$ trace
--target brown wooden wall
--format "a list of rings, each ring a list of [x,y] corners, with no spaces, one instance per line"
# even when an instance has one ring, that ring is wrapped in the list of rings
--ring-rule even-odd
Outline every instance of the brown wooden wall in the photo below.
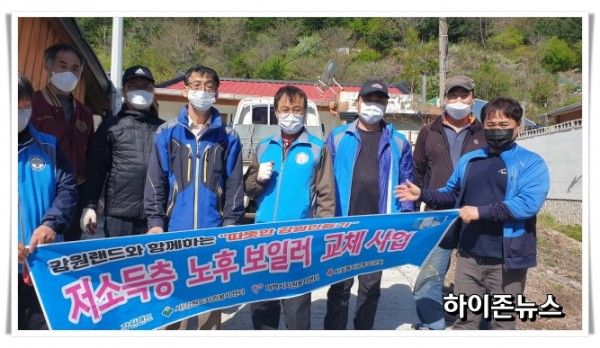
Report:
[[[73,45],[73,43],[69,36],[60,23],[56,18],[46,17],[27,18],[21,17],[18,20],[18,69],[22,73],[31,81],[35,90],[41,89],[47,85],[49,80],[49,76],[44,69],[44,52],[47,47],[57,43],[65,43]],[[81,79],[73,93],[78,100],[85,101],[86,83],[86,74],[82,74]]]
[[[573,120],[580,119],[582,118],[582,112],[581,108],[579,109],[568,112],[558,115],[555,116],[555,124],[557,124]]]

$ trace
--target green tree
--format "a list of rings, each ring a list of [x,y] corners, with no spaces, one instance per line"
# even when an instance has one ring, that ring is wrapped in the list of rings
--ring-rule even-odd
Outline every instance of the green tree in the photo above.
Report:
[[[549,103],[557,88],[556,80],[551,77],[542,75],[535,78],[533,87],[530,94],[531,101],[542,107],[546,107]]]
[[[79,18],[75,18],[77,24],[84,34],[90,45],[97,55],[100,62],[105,70],[110,70],[111,58],[112,30],[112,18],[108,17],[81,17]]]
[[[489,40],[490,45],[495,49],[503,48],[504,49],[514,49],[522,45],[524,41],[524,37],[520,30],[515,25],[510,25]]]
[[[511,96],[511,78],[509,74],[498,68],[498,66],[488,61],[482,64],[472,75],[472,77],[476,83],[476,93],[479,99],[486,100],[491,100],[499,96]]]
[[[252,78],[262,79],[281,80],[285,80],[287,75],[287,71],[286,64],[283,58],[277,55],[273,55],[261,64],[259,64],[253,74]]]
[[[305,35],[310,35],[318,31],[328,28],[343,28],[348,26],[351,19],[347,17],[307,17],[302,19],[303,24],[306,29]]]
[[[480,29],[481,23],[479,18],[461,18],[453,17],[448,19],[448,42],[474,41],[480,41]],[[438,24],[438,34],[439,32],[439,22]]]
[[[380,60],[382,55],[375,50],[371,49],[365,49],[358,52],[353,56],[352,61],[357,63],[376,62]]]
[[[301,57],[314,57],[318,55],[321,49],[321,38],[315,35],[308,37],[303,37],[299,39],[298,45],[297,46],[289,48],[287,54],[290,59],[293,59]]]
[[[549,37],[555,36],[558,38],[568,42],[574,43],[582,39],[582,19],[577,17],[552,17],[548,18],[539,18],[535,19],[535,25],[534,29],[538,35]]]
[[[402,64],[403,68],[400,78],[405,81],[408,88],[413,91],[419,90],[422,78],[421,77],[421,71],[427,70],[427,65],[424,58],[424,54],[420,40],[418,31],[414,28],[408,28],[403,35],[403,48],[400,53],[400,63]]]
[[[548,40],[543,49],[541,63],[544,68],[553,73],[556,73],[560,71],[565,71],[573,68],[578,65],[577,56],[575,52],[570,48],[567,42],[557,37],[553,37]]]
[[[397,34],[390,24],[390,20],[386,18],[370,18],[367,22],[366,29],[365,43],[370,47],[384,54],[386,54],[393,48],[395,40],[397,39]]]
[[[579,40],[573,45],[573,49],[576,54],[576,60],[575,67],[581,69],[582,67],[582,60],[583,44],[581,40]]]

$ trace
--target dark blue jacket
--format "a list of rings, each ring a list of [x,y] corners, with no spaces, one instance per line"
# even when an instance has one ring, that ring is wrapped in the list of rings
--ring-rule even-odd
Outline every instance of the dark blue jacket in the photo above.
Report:
[[[540,156],[514,143],[508,150],[501,152],[500,157],[505,161],[507,172],[507,187],[504,201],[478,207],[480,219],[496,221],[503,221],[503,252],[504,264],[507,269],[517,269],[533,267],[537,264],[536,257],[537,253],[536,238],[536,215],[544,203],[549,190],[550,182],[548,169],[546,164]],[[421,199],[428,204],[434,204],[444,206],[451,204],[459,207],[465,187],[470,183],[464,181],[468,176],[469,164],[472,160],[489,157],[489,147],[467,153],[461,157],[452,175],[448,181],[446,187],[436,190],[422,190]],[[453,237],[458,238],[458,234]]]
[[[219,111],[213,107],[211,111],[211,123],[209,129],[204,132],[198,142],[188,125],[187,105],[182,108],[178,117],[163,124],[157,130],[149,162],[144,197],[144,204],[149,227],[161,226],[165,231],[179,231],[239,224],[244,211],[243,199],[244,191],[242,172],[241,145],[238,134],[223,124]]]

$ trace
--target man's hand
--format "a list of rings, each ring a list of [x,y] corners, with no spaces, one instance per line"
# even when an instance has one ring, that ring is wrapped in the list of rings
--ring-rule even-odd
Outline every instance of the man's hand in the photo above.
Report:
[[[96,212],[94,209],[88,208],[84,208],[81,216],[80,223],[81,230],[91,235],[94,235],[97,228],[97,219]]]
[[[105,206],[105,200],[102,198],[100,198],[98,202],[96,210],[96,214],[99,216],[102,216],[104,212]]]
[[[257,180],[262,183],[263,183],[269,180],[272,175],[274,162],[272,160],[271,162],[267,162],[259,164],[259,169],[257,175]]]
[[[413,183],[406,179],[406,185],[397,185],[394,190],[396,198],[399,198],[401,202],[410,201],[417,201],[420,197],[421,193],[421,189]]]
[[[463,206],[459,211],[459,216],[462,220],[463,222],[468,224],[470,222],[479,220],[479,213],[477,207],[471,206]]]
[[[155,227],[151,227],[147,232],[147,234],[155,234],[164,233],[164,229],[162,227],[158,226],[153,226]]]
[[[21,264],[25,264],[25,261],[27,257],[29,254],[29,250],[21,243],[19,243],[18,246],[18,263]]]
[[[33,233],[30,241],[29,248],[29,253],[33,253],[38,244],[45,244],[53,242],[55,239],[57,234],[53,229],[49,227],[44,225],[40,225]]]

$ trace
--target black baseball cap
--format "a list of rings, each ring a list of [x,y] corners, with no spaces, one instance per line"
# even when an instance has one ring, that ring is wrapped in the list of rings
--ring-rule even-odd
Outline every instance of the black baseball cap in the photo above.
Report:
[[[133,78],[144,78],[148,80],[154,84],[155,82],[152,74],[150,70],[146,67],[140,65],[136,65],[126,69],[123,75],[122,82],[123,86],[129,80]]]
[[[359,97],[362,96],[372,93],[377,92],[383,93],[387,98],[390,98],[386,84],[380,81],[376,80],[372,80],[364,83],[361,88],[358,95]]]
[[[460,87],[464,88],[469,91],[473,91],[475,87],[475,83],[473,79],[467,76],[461,76],[463,75],[459,76],[455,76],[446,80],[445,85],[445,90],[444,94],[447,95],[450,90],[451,89],[455,87]]]

